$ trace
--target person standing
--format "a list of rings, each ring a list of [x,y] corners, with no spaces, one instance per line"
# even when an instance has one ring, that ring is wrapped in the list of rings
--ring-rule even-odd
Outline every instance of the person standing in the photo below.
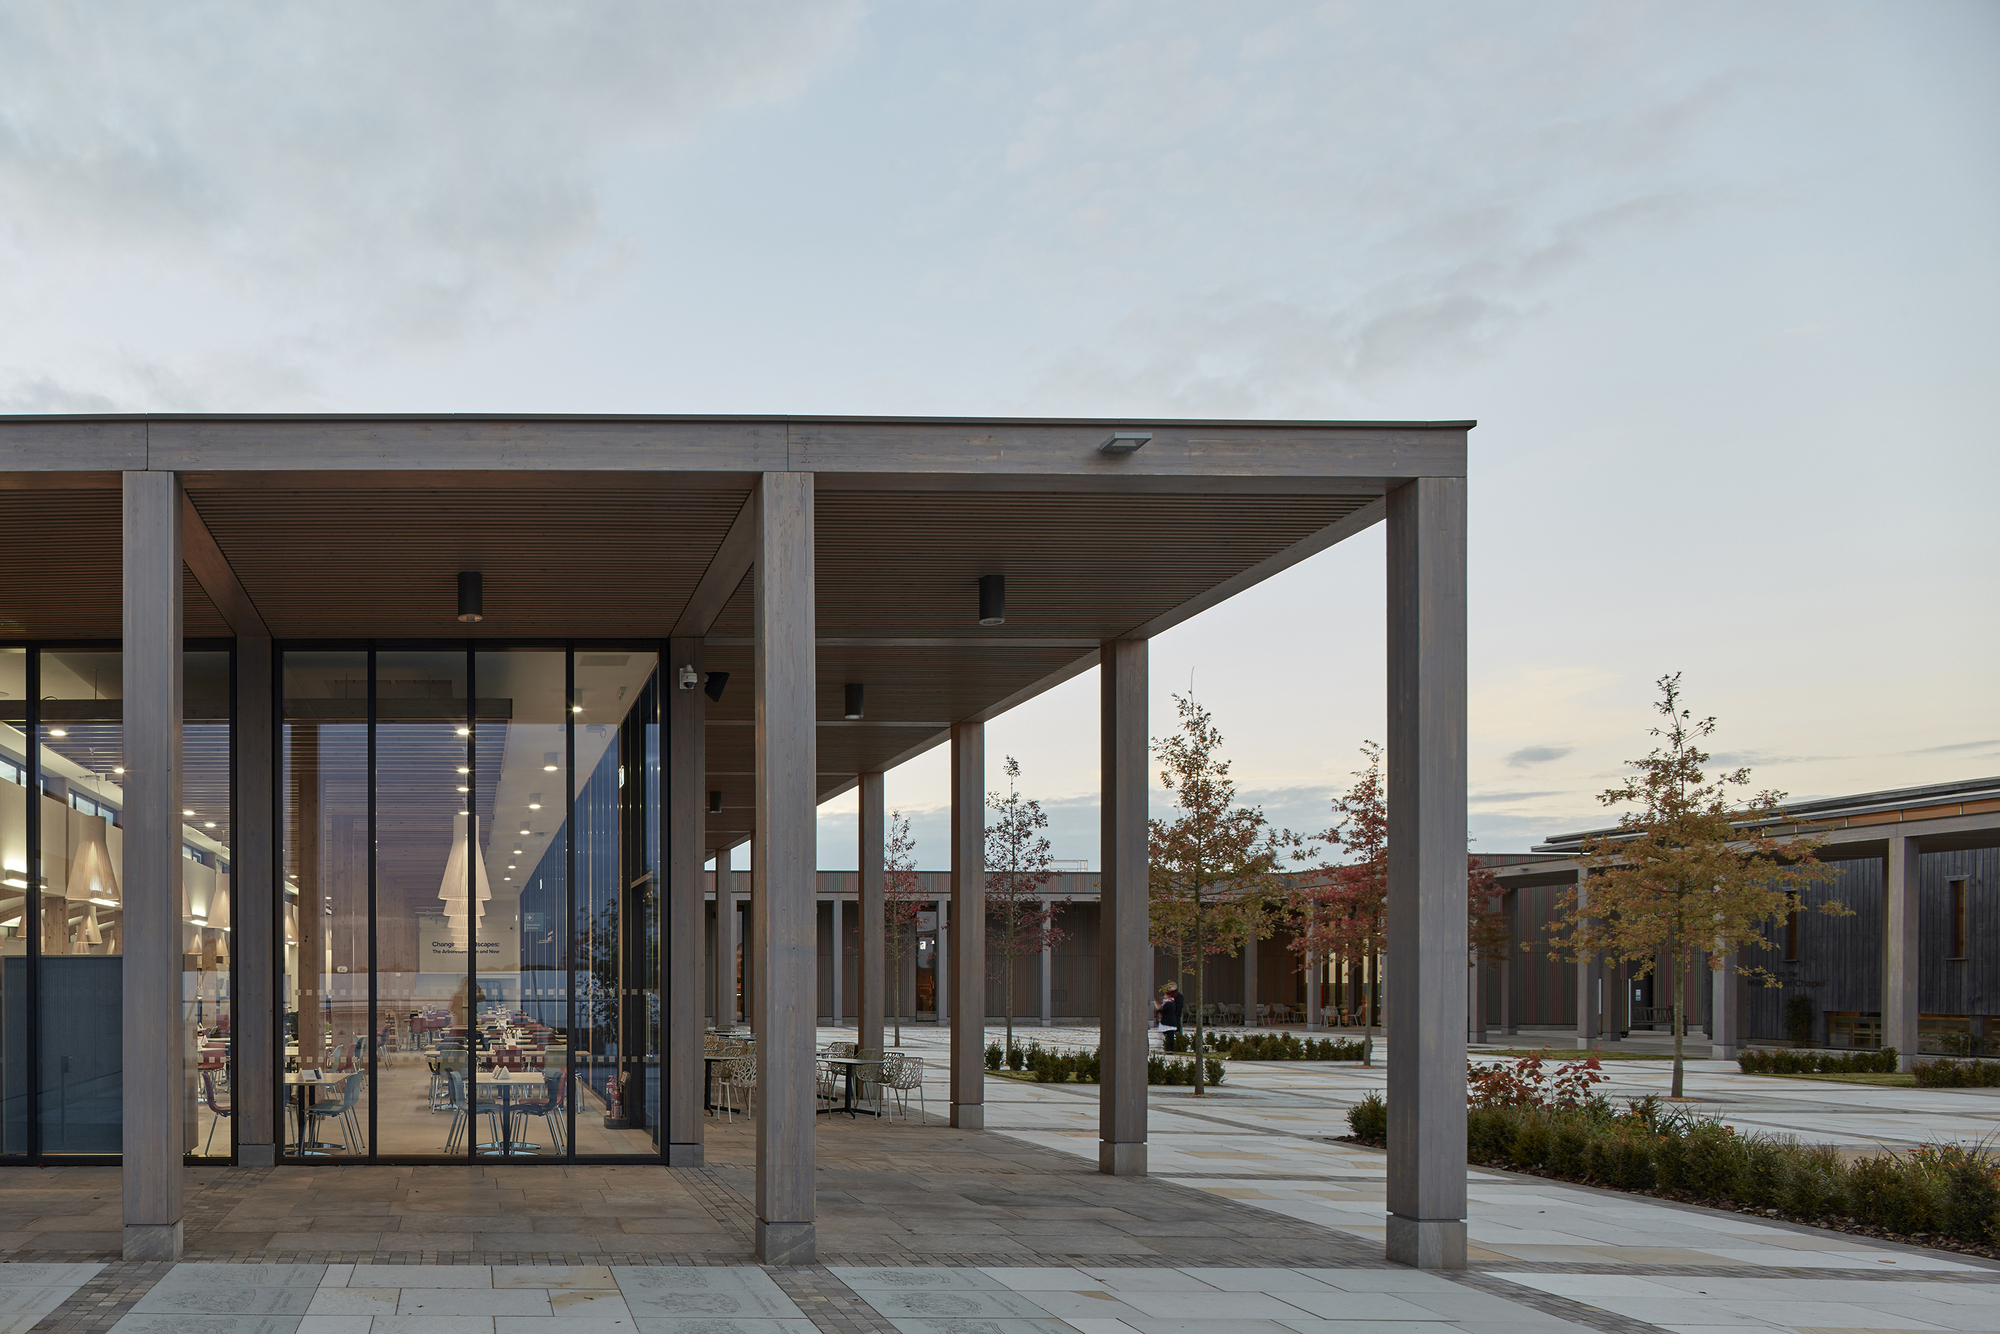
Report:
[[[1159,1007],[1159,1022],[1163,1038],[1163,1045],[1168,1050],[1178,1050],[1182,1032],[1183,1001],[1175,983],[1168,983]]]

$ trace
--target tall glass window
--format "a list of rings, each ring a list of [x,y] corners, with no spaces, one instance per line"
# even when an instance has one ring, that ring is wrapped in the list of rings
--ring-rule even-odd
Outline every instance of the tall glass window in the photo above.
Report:
[[[545,1159],[573,1154],[657,1157],[660,1108],[659,722],[653,653],[385,648],[336,652],[289,650],[283,656],[288,1152],[293,1158],[381,1156]]]
[[[33,1074],[28,1042],[29,940],[34,925],[29,913],[29,832],[28,655],[26,648],[0,648],[0,1156],[24,1155],[31,1152],[28,1129]]]
[[[182,734],[183,804],[182,848],[183,1020],[185,1068],[184,1148],[192,1156],[226,1158],[232,1153],[232,1048],[233,1014],[231,997],[233,914],[231,743],[231,655],[225,651],[185,653],[183,660],[184,724]]]

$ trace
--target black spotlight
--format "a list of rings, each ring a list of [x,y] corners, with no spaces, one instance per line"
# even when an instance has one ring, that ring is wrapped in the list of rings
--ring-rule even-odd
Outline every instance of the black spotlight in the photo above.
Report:
[[[863,705],[864,687],[863,683],[846,683],[845,688],[845,703],[844,718],[851,720],[863,718]]]
[[[722,810],[722,791],[712,789],[709,793],[709,814],[719,814]]]
[[[979,581],[979,625],[988,627],[1001,625],[1005,622],[1006,588],[1005,575],[992,574],[981,577]]]
[[[719,702],[722,696],[730,677],[730,672],[707,672],[704,690],[710,701]]]
[[[481,571],[461,571],[458,576],[458,620],[462,622],[480,622],[483,618],[483,583]]]

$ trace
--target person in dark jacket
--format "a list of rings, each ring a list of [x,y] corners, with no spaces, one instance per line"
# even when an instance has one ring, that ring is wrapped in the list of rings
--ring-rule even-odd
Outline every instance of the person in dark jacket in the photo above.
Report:
[[[1171,983],[1166,988],[1159,1009],[1159,1021],[1163,1036],[1163,1045],[1169,1050],[1177,1050],[1182,1034],[1182,1020],[1184,1004],[1176,985]]]

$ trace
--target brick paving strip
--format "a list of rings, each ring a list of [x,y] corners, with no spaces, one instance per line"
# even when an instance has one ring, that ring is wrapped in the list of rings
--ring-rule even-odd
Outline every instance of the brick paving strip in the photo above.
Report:
[[[833,1334],[897,1334],[896,1327],[822,1264],[792,1268],[766,1268],[782,1291],[796,1303],[818,1330]]]
[[[134,1307],[149,1290],[173,1268],[170,1262],[115,1261],[109,1264],[55,1309],[32,1326],[33,1332],[58,1331],[62,1334],[102,1334]]]

